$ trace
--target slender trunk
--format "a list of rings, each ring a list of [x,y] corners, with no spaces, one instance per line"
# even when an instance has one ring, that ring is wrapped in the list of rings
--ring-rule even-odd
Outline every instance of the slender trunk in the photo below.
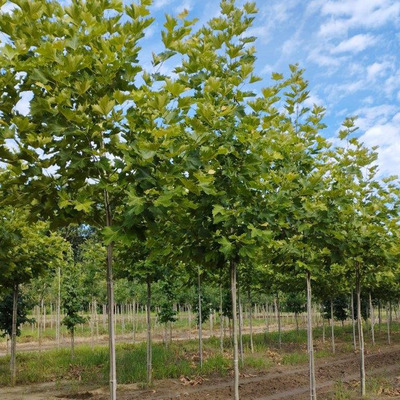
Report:
[[[269,305],[267,302],[265,305],[265,317],[266,331],[268,334],[269,330]]]
[[[354,294],[352,289],[351,294],[351,311],[352,325],[353,341],[353,345],[355,351],[357,349],[356,336],[356,326],[354,312]]]
[[[294,315],[295,316],[296,330],[297,335],[299,332],[299,325],[298,318],[298,314],[296,311]]]
[[[387,341],[389,345],[391,344],[391,340],[390,323],[389,306],[389,304],[386,305],[386,310],[387,328]]]
[[[94,347],[94,300],[92,296],[92,301],[90,307],[91,316],[90,317],[90,322],[91,340],[91,348],[93,351]]]
[[[97,304],[97,300],[94,301],[95,313],[95,319],[96,335],[96,339],[98,342],[99,338],[99,323],[98,319]]]
[[[370,291],[369,296],[370,311],[371,327],[372,345],[375,345],[375,333],[374,329],[375,321],[374,310],[371,293]]]
[[[62,268],[58,267],[57,275],[58,279],[58,286],[57,301],[56,320],[56,334],[57,348],[61,347],[60,346],[60,317],[61,297],[61,269]]]
[[[222,286],[220,283],[220,306],[219,304],[220,311],[219,309],[220,317],[220,349],[223,354],[224,348],[224,327],[223,308],[223,301]]]
[[[366,391],[365,382],[365,364],[364,345],[363,328],[362,324],[361,305],[361,292],[360,275],[359,266],[357,266],[356,273],[356,281],[357,303],[357,319],[359,339],[360,359],[360,380],[361,396],[365,396]]]
[[[38,334],[39,348],[39,352],[41,352],[42,348],[42,312],[43,302],[43,298],[41,298],[38,309]]]
[[[322,340],[324,344],[326,340],[325,339],[325,318],[322,318]]]
[[[210,318],[209,316],[210,322],[210,337],[213,337],[214,335],[214,315],[213,310],[210,310]]]
[[[189,304],[188,309],[188,318],[189,334],[189,340],[191,340],[191,307]]]
[[[133,302],[132,311],[132,323],[133,339],[133,343],[137,342],[136,341],[136,307],[136,301]]]
[[[314,356],[313,340],[312,327],[312,306],[311,299],[312,301],[311,282],[311,277],[310,272],[307,272],[307,277],[306,281],[307,285],[307,330],[309,362],[310,389],[310,400],[317,400],[316,391],[315,371]]]
[[[281,318],[280,307],[279,295],[277,292],[276,297],[276,311],[278,327],[278,345],[280,349],[282,345],[281,322]]]
[[[239,378],[238,341],[238,337],[237,330],[238,332],[237,309],[237,293],[236,295],[237,287],[236,283],[237,277],[237,268],[236,261],[231,260],[230,264],[231,282],[232,311],[233,325],[233,342],[234,358],[233,362],[234,366],[234,381],[233,400],[239,400]]]
[[[381,313],[381,302],[382,301],[378,300],[378,318],[379,328],[378,326],[379,334],[381,333],[382,316]]]
[[[199,360],[200,368],[202,368],[203,364],[203,359],[202,340],[202,311],[201,290],[201,272],[199,267],[198,269],[198,338]]]
[[[71,359],[73,362],[74,358],[75,354],[74,355],[75,339],[75,328],[72,328],[71,331]]]
[[[150,385],[152,384],[152,346],[151,323],[151,281],[149,276],[147,279],[147,305],[146,309],[147,321],[147,384]]]
[[[115,334],[114,317],[113,313],[114,309],[114,298],[113,275],[113,243],[107,244],[107,289],[108,311],[108,323],[109,345],[109,359],[110,365],[109,369],[110,389],[110,400],[116,400],[117,379],[116,374],[116,363],[115,340]],[[112,226],[112,217],[109,196],[107,190],[104,190],[104,200],[106,215],[106,226],[108,227]]]
[[[11,385],[15,387],[16,379],[16,350],[17,328],[17,318],[18,296],[18,284],[14,284],[13,289],[13,299],[12,318],[12,322],[11,345],[11,356],[10,363],[11,381]]]
[[[331,333],[332,349],[332,353],[335,354],[335,343],[334,326],[334,313],[333,304],[333,300],[331,297],[330,304],[331,322]]]
[[[251,290],[249,286],[248,290],[248,294],[249,310],[249,320],[250,338],[250,347],[251,353],[254,353],[253,333],[252,317],[252,307],[251,294]]]
[[[243,341],[243,337],[242,333],[243,327],[243,318],[242,305],[240,291],[240,283],[237,282],[237,289],[238,307],[239,327],[239,354],[241,366],[242,368],[244,364]]]

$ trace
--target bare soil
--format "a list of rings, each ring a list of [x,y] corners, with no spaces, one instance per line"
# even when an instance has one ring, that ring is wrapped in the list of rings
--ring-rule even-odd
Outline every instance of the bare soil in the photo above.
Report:
[[[181,377],[181,379],[157,381],[152,388],[140,389],[137,384],[129,385],[118,385],[118,400],[171,400],[175,399],[200,400],[227,400],[232,398],[232,380],[229,376],[224,378],[216,377]],[[298,400],[309,398],[308,385],[308,369],[305,365],[295,367],[287,366],[277,366],[264,373],[257,373],[245,368],[240,381],[240,395],[242,400],[277,400],[281,399]],[[59,384],[51,383],[0,389],[0,400],[61,400],[74,399],[109,400],[108,388],[97,388],[89,387],[77,389],[71,382]],[[359,355],[355,353],[348,355],[341,355],[316,360],[316,376],[319,399],[332,399],[332,392],[336,382],[343,382],[345,387],[359,390]],[[391,383],[388,387],[381,387],[379,394],[373,399],[387,399],[400,398],[400,345],[374,349],[366,358],[367,379],[372,376],[385,376]]]

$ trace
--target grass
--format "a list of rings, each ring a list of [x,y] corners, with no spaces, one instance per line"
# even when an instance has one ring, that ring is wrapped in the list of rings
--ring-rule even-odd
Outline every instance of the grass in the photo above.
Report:
[[[92,349],[89,345],[78,345],[75,351],[75,359],[71,361],[70,350],[66,348],[48,351],[19,353],[17,357],[17,384],[23,384],[67,380],[85,384],[108,385],[108,350],[106,346],[96,346]],[[182,375],[192,377],[200,375],[205,376],[209,375],[224,376],[231,372],[232,360],[231,352],[232,345],[230,337],[224,339],[224,350],[221,354],[219,337],[212,337],[203,341],[204,357],[203,369],[198,366],[198,340],[174,341],[167,347],[160,343],[153,343],[153,379],[180,378]],[[306,330],[282,331],[282,345],[279,349],[279,340],[277,332],[254,334],[254,354],[250,353],[250,339],[248,334],[243,336],[245,354],[244,367],[252,370],[265,371],[275,365],[295,365],[307,363],[308,358],[306,345],[307,337]],[[116,349],[117,363],[117,375],[120,383],[143,383],[146,379],[146,343],[138,344],[118,344]],[[351,326],[335,327],[338,355],[352,350]],[[331,356],[329,331],[327,330],[326,342],[322,343],[322,328],[316,328],[314,332],[316,348],[315,356],[318,358]],[[0,386],[9,385],[9,357],[1,357],[0,362]],[[386,332],[383,325],[380,334],[376,331],[377,344],[386,344]],[[338,388],[337,400],[347,398],[344,389]],[[399,334],[391,336],[394,343],[399,342]],[[400,325],[393,323],[393,331],[398,331]],[[367,347],[370,346],[368,334],[366,335]],[[372,379],[368,385],[375,384]],[[374,392],[374,388],[370,387],[370,392]]]

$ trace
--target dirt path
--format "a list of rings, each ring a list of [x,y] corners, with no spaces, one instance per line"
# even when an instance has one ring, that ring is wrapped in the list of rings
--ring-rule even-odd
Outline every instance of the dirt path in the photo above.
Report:
[[[232,398],[231,392],[232,378],[219,378],[200,379],[190,382],[185,379],[157,381],[153,389],[139,389],[137,385],[120,385],[118,389],[118,400],[172,400],[176,399],[199,400],[227,400]],[[241,399],[246,400],[297,400],[309,398],[308,391],[308,369],[305,365],[298,367],[279,366],[267,372],[255,375],[247,374],[242,376],[240,384]],[[59,400],[76,399],[109,400],[107,388],[88,388],[77,390],[73,382],[57,383],[51,383],[0,389],[0,400]],[[350,382],[353,387],[357,385],[359,365],[358,355],[352,354],[338,358],[328,358],[317,360],[316,367],[317,388],[319,395],[328,392],[337,381]],[[393,346],[382,350],[376,349],[374,353],[366,356],[367,377],[376,375],[395,376],[400,375],[400,346]]]
[[[17,342],[17,353],[22,352],[26,352],[39,351],[39,343],[35,341],[36,342]],[[42,351],[52,350],[58,348],[56,341],[43,341],[41,347]],[[116,339],[117,343],[133,343],[132,334],[118,335]],[[75,337],[75,346],[84,345],[91,345],[91,337]],[[187,332],[178,332],[173,335],[172,340],[175,341],[180,341],[189,340],[189,336]],[[94,340],[94,345],[108,345],[108,335],[103,335]],[[141,332],[140,334],[136,334],[136,338],[135,343],[142,343],[146,341],[146,332]],[[163,342],[163,336],[160,332],[153,335],[153,342],[157,342],[159,343]],[[7,355],[6,343],[2,343],[0,346],[0,357]],[[64,341],[60,343],[60,348],[69,348],[71,345],[69,340],[64,338]],[[253,333],[256,334],[263,333],[266,329],[263,327],[253,327]],[[197,331],[193,330],[190,335],[192,340],[197,340]],[[203,331],[203,339],[211,338],[211,334]],[[243,333],[245,334],[249,334],[249,328],[244,326]],[[293,326],[286,326],[284,330],[291,330]],[[270,332],[275,331],[274,326],[271,327]]]

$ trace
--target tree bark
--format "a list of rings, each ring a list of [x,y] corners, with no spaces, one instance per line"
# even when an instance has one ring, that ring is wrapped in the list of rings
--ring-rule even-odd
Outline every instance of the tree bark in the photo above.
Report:
[[[279,295],[277,292],[275,301],[276,300],[275,304],[276,308],[276,312],[278,328],[278,345],[280,349],[282,345],[281,322],[281,318],[280,307]]]
[[[219,304],[220,312],[219,310],[220,316],[220,348],[222,354],[224,350],[224,328],[223,305],[223,301],[222,286],[220,283],[220,306]]]
[[[61,269],[62,268],[58,267],[57,275],[58,279],[58,286],[57,301],[56,320],[56,334],[57,348],[61,347],[60,346],[60,318],[61,298]]]
[[[75,346],[75,328],[72,328],[71,331],[71,359],[73,362],[75,354],[74,355],[75,348],[74,350]]]
[[[232,260],[230,262],[231,288],[232,308],[233,330],[233,342],[234,358],[233,362],[234,370],[234,381],[233,400],[239,400],[239,378],[238,341],[238,335],[237,306],[237,266],[236,261]]]
[[[147,305],[146,309],[147,323],[147,384],[150,385],[152,384],[152,346],[151,323],[151,281],[149,276],[147,279]]]
[[[359,265],[356,268],[356,281],[357,303],[357,319],[359,339],[360,359],[360,388],[361,396],[365,396],[366,391],[365,376],[365,362],[364,345],[363,328],[362,324],[361,305],[361,289]]]
[[[381,312],[381,302],[382,301],[378,300],[378,322],[379,324],[378,329],[380,335],[381,332],[382,317]]]
[[[306,281],[307,285],[307,337],[309,360],[309,365],[310,387],[310,400],[317,400],[316,392],[315,369],[314,352],[313,343],[312,320],[312,306],[311,277],[310,272],[307,272],[307,277]]]
[[[117,379],[116,372],[116,363],[115,340],[115,334],[114,317],[113,313],[114,309],[114,298],[113,275],[113,243],[107,244],[107,289],[108,311],[108,322],[109,344],[109,351],[110,369],[109,373],[110,385],[110,400],[116,400]],[[104,190],[104,200],[106,216],[106,226],[108,227],[112,226],[112,217],[109,196],[107,190]]]
[[[201,290],[201,272],[199,267],[198,270],[198,342],[199,360],[200,368],[202,368],[203,364],[202,334],[202,311]]]
[[[390,346],[391,343],[391,336],[390,327],[391,329],[390,319],[389,306],[389,302],[386,306],[386,310],[387,328],[387,341]]]
[[[240,283],[237,282],[237,290],[238,306],[239,326],[239,354],[241,366],[242,368],[244,364],[243,339],[243,333],[242,335],[243,328],[243,318],[242,305],[240,291]]]
[[[370,311],[371,327],[372,345],[375,345],[375,329],[374,331],[375,322],[374,309],[373,305],[371,292],[370,291],[369,296]]]
[[[132,307],[132,324],[133,340],[134,345],[136,341],[136,317],[137,319],[136,312],[136,301],[134,301]]]
[[[12,321],[11,344],[11,356],[10,363],[11,381],[11,385],[15,387],[16,379],[16,349],[17,327],[17,319],[18,297],[18,284],[14,284],[13,289],[13,298]]]
[[[331,297],[330,301],[330,305],[331,321],[331,333],[332,349],[332,353],[335,354],[335,343],[334,326],[334,313],[333,304],[333,300]]]
[[[253,318],[252,311],[252,307],[251,290],[249,286],[248,290],[248,294],[249,310],[249,320],[250,338],[250,347],[251,353],[254,353],[253,333],[252,316]]]
[[[352,289],[351,294],[351,313],[352,323],[353,341],[353,345],[355,351],[357,349],[356,336],[356,328],[354,312],[354,294]]]

